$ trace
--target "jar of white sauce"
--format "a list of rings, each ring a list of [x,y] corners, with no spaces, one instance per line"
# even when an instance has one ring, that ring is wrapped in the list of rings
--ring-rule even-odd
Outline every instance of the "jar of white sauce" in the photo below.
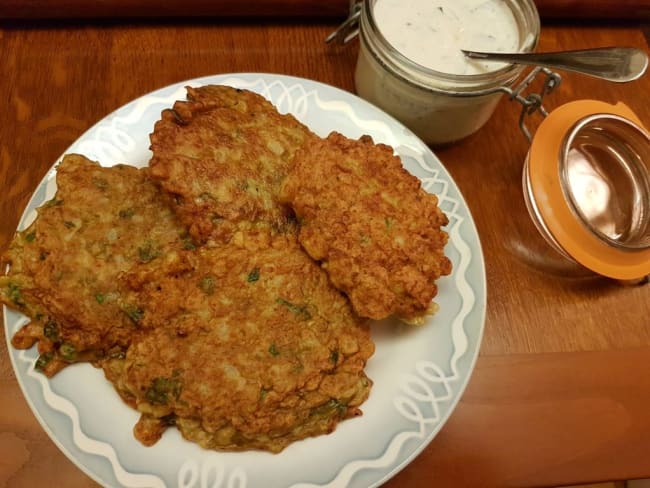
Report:
[[[510,87],[521,74],[523,66],[466,59],[460,49],[479,51],[530,52],[536,48],[540,29],[539,16],[533,0],[363,0],[360,15],[360,47],[355,76],[356,90],[359,95],[397,118],[428,144],[440,144],[453,142],[472,134],[484,125],[493,113],[502,94],[500,87]]]

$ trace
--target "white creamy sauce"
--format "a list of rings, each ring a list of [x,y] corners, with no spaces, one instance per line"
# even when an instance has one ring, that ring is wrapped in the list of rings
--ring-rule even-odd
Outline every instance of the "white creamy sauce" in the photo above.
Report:
[[[502,67],[504,63],[468,60],[460,50],[518,52],[519,34],[516,21],[507,3],[503,0],[376,0],[373,11],[377,26],[388,42],[398,51],[412,61],[431,69],[450,74],[470,75],[493,71]]]

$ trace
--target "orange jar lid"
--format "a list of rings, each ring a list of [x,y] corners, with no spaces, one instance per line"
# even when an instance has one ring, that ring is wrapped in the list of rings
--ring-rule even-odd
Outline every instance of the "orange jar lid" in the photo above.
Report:
[[[540,125],[533,139],[528,157],[525,177],[538,214],[532,217],[542,219],[541,227],[552,235],[547,237],[578,263],[599,274],[619,280],[634,280],[650,275],[650,159],[650,136],[632,110],[622,103],[614,105],[592,100],[581,100],[568,103],[552,111]]]

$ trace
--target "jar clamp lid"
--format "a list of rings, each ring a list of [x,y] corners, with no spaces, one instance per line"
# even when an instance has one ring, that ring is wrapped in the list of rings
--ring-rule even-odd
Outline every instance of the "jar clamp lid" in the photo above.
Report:
[[[650,275],[650,136],[633,111],[621,103],[614,105],[592,100],[581,100],[568,103],[552,111],[542,122],[534,135],[524,169],[524,195],[530,213],[538,229],[551,245],[564,255],[596,273],[619,280],[637,280]]]
[[[344,22],[326,37],[325,42],[328,43],[335,41],[342,44],[346,44],[356,37],[359,33],[359,19],[361,14],[362,4],[359,0],[350,0],[349,12],[348,16]]]

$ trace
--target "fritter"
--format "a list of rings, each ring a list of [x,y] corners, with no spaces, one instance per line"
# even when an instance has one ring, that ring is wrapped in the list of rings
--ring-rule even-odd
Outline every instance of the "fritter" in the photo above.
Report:
[[[282,227],[292,212],[277,201],[277,193],[298,148],[315,136],[291,115],[281,115],[270,102],[263,97],[250,91],[224,86],[211,85],[197,88],[187,87],[187,101],[177,101],[171,109],[164,110],[150,137],[153,156],[149,163],[152,177],[158,181],[164,190],[174,196],[175,210],[194,238],[203,244],[207,241],[228,242],[238,228],[255,228],[260,221]]]
[[[11,343],[18,348],[28,348],[38,341],[41,355],[36,365],[50,377],[68,363],[98,359],[108,354],[122,354],[129,344],[137,323],[139,311],[123,301],[118,276],[135,264],[163,260],[168,254],[193,245],[178,222],[157,188],[146,176],[146,171],[123,165],[104,167],[79,155],[67,155],[58,166],[56,175],[57,191],[55,196],[38,209],[35,221],[26,229],[17,233],[2,260],[3,265],[11,265],[8,273],[0,278],[0,301],[30,317],[32,322],[16,333]]]
[[[425,192],[417,178],[405,170],[391,147],[381,144],[375,145],[368,135],[356,141],[334,132],[324,140],[315,141],[301,150],[296,156],[294,164],[282,187],[280,198],[292,206],[301,224],[299,239],[307,253],[322,264],[333,284],[347,295],[357,313],[365,318],[380,319],[395,314],[407,321],[418,323],[428,311],[433,297],[437,294],[436,279],[451,272],[451,261],[443,254],[448,235],[440,228],[449,222],[438,206],[437,196]]]
[[[206,448],[228,450],[260,449],[277,452],[296,439],[332,432],[339,421],[360,414],[359,406],[368,396],[371,385],[363,370],[374,349],[366,323],[354,314],[344,296],[330,285],[326,274],[300,249],[294,231],[275,236],[270,242],[258,242],[256,236],[242,236],[221,247],[204,247],[162,267],[143,267],[129,277],[135,302],[142,311],[141,324],[152,332],[135,339],[124,360],[105,361],[104,370],[124,399],[143,414],[134,430],[136,437],[146,445],[154,444],[169,425],[176,425],[184,437]]]

